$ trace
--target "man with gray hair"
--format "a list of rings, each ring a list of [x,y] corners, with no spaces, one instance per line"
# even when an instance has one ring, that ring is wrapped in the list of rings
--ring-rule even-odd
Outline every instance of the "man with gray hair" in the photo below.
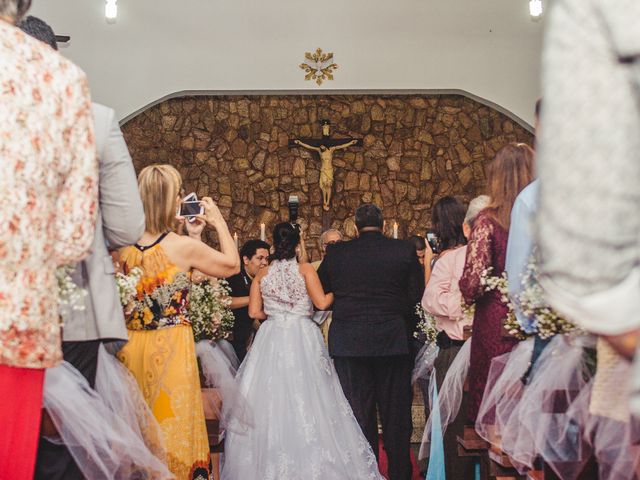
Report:
[[[321,234],[319,238],[319,245],[322,259],[326,254],[326,250],[328,245],[334,244],[343,240],[343,235],[339,230],[335,229],[328,229]],[[318,264],[319,267],[319,261]]]

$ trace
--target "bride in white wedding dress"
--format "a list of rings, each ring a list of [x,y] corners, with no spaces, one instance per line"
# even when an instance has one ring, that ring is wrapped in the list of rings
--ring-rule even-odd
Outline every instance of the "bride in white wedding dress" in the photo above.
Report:
[[[376,458],[361,430],[344,395],[337,375],[324,344],[320,330],[312,320],[314,303],[318,309],[327,309],[333,301],[332,294],[325,295],[317,275],[311,264],[297,264],[295,249],[300,240],[297,230],[290,223],[280,223],[274,229],[274,259],[269,267],[260,272],[252,283],[249,308],[251,317],[264,320],[255,338],[253,345],[238,372],[239,389],[252,413],[251,426],[240,420],[227,431],[222,480],[385,480],[378,470]]]

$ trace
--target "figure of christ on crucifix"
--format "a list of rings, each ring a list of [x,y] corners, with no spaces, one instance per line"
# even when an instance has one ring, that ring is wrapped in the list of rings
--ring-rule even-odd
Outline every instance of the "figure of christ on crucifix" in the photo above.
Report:
[[[319,140],[315,139],[296,139],[289,142],[290,147],[298,146],[308,150],[318,152],[321,160],[320,177],[319,183],[323,196],[323,210],[328,211],[329,209],[334,179],[333,158],[334,151],[345,149],[351,146],[361,144],[361,140],[355,139],[334,139],[330,138],[329,128],[330,126],[328,120],[322,120],[323,138]]]

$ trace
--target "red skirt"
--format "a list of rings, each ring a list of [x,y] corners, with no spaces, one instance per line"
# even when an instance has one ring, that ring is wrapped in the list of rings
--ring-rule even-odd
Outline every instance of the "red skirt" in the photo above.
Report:
[[[36,369],[18,368],[0,365],[0,480],[19,479],[32,479],[33,475],[37,452],[41,418],[44,375],[44,369]]]

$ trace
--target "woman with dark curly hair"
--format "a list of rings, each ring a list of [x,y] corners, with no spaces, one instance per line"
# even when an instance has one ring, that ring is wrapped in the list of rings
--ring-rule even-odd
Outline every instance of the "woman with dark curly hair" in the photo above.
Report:
[[[312,320],[313,305],[324,311],[333,303],[333,293],[325,294],[315,269],[308,263],[298,264],[295,251],[300,242],[300,233],[291,223],[280,223],[273,229],[273,250],[269,267],[260,270],[252,283],[249,304],[249,315],[263,323],[237,375],[240,389],[253,415],[251,424],[232,421],[227,433],[222,480],[265,478],[294,478],[317,478],[359,480],[363,478],[381,480],[375,456],[363,434],[344,395],[337,375],[327,351],[320,331]]]

